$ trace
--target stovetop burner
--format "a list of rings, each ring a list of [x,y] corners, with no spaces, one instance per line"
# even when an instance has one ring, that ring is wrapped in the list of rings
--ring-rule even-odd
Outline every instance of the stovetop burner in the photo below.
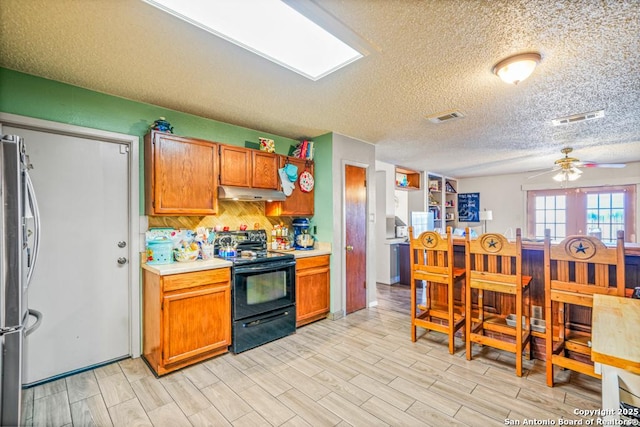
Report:
[[[234,265],[270,262],[274,260],[281,260],[294,258],[293,254],[273,253],[267,251],[267,234],[265,230],[248,230],[242,231],[219,232],[216,236],[214,243],[216,256],[233,262]],[[220,257],[220,248],[231,246],[236,248],[236,255],[233,257]]]

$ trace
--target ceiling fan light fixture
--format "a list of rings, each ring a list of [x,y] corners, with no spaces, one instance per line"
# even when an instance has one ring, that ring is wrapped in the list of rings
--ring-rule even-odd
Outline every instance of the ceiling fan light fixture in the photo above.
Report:
[[[561,182],[574,181],[581,177],[582,171],[574,167],[568,169],[564,169],[559,172],[553,176],[554,181]]]
[[[499,62],[493,67],[492,71],[506,83],[516,85],[530,76],[533,72],[541,59],[541,55],[536,52],[532,52],[515,55],[507,58]]]

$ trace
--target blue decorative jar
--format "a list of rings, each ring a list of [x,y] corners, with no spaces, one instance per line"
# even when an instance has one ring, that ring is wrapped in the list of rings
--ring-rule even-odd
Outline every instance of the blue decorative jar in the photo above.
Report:
[[[164,117],[161,117],[155,121],[151,127],[152,130],[161,131],[159,132],[173,133],[173,128],[170,124]]]

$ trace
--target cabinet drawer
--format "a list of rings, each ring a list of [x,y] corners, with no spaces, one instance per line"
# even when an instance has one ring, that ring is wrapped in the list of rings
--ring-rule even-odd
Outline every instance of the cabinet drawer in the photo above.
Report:
[[[221,268],[217,269],[188,273],[184,273],[166,276],[163,277],[163,291],[165,292],[210,284],[222,282],[230,282],[230,268]]]
[[[296,259],[296,270],[298,271],[310,268],[325,266],[329,267],[329,255],[324,255],[320,256],[300,258]]]

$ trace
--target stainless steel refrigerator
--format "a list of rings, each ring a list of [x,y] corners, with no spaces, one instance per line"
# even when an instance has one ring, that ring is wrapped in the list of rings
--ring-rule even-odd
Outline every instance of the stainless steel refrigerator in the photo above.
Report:
[[[4,135],[0,135],[0,200],[0,277],[0,371],[1,375],[0,394],[0,426],[13,426],[21,424],[21,403],[25,348],[27,335],[33,332],[40,324],[42,317],[40,313],[28,308],[28,288],[37,257],[39,242],[39,215],[35,196],[28,171],[31,167],[22,137],[12,135]],[[31,317],[36,318],[29,327]]]

